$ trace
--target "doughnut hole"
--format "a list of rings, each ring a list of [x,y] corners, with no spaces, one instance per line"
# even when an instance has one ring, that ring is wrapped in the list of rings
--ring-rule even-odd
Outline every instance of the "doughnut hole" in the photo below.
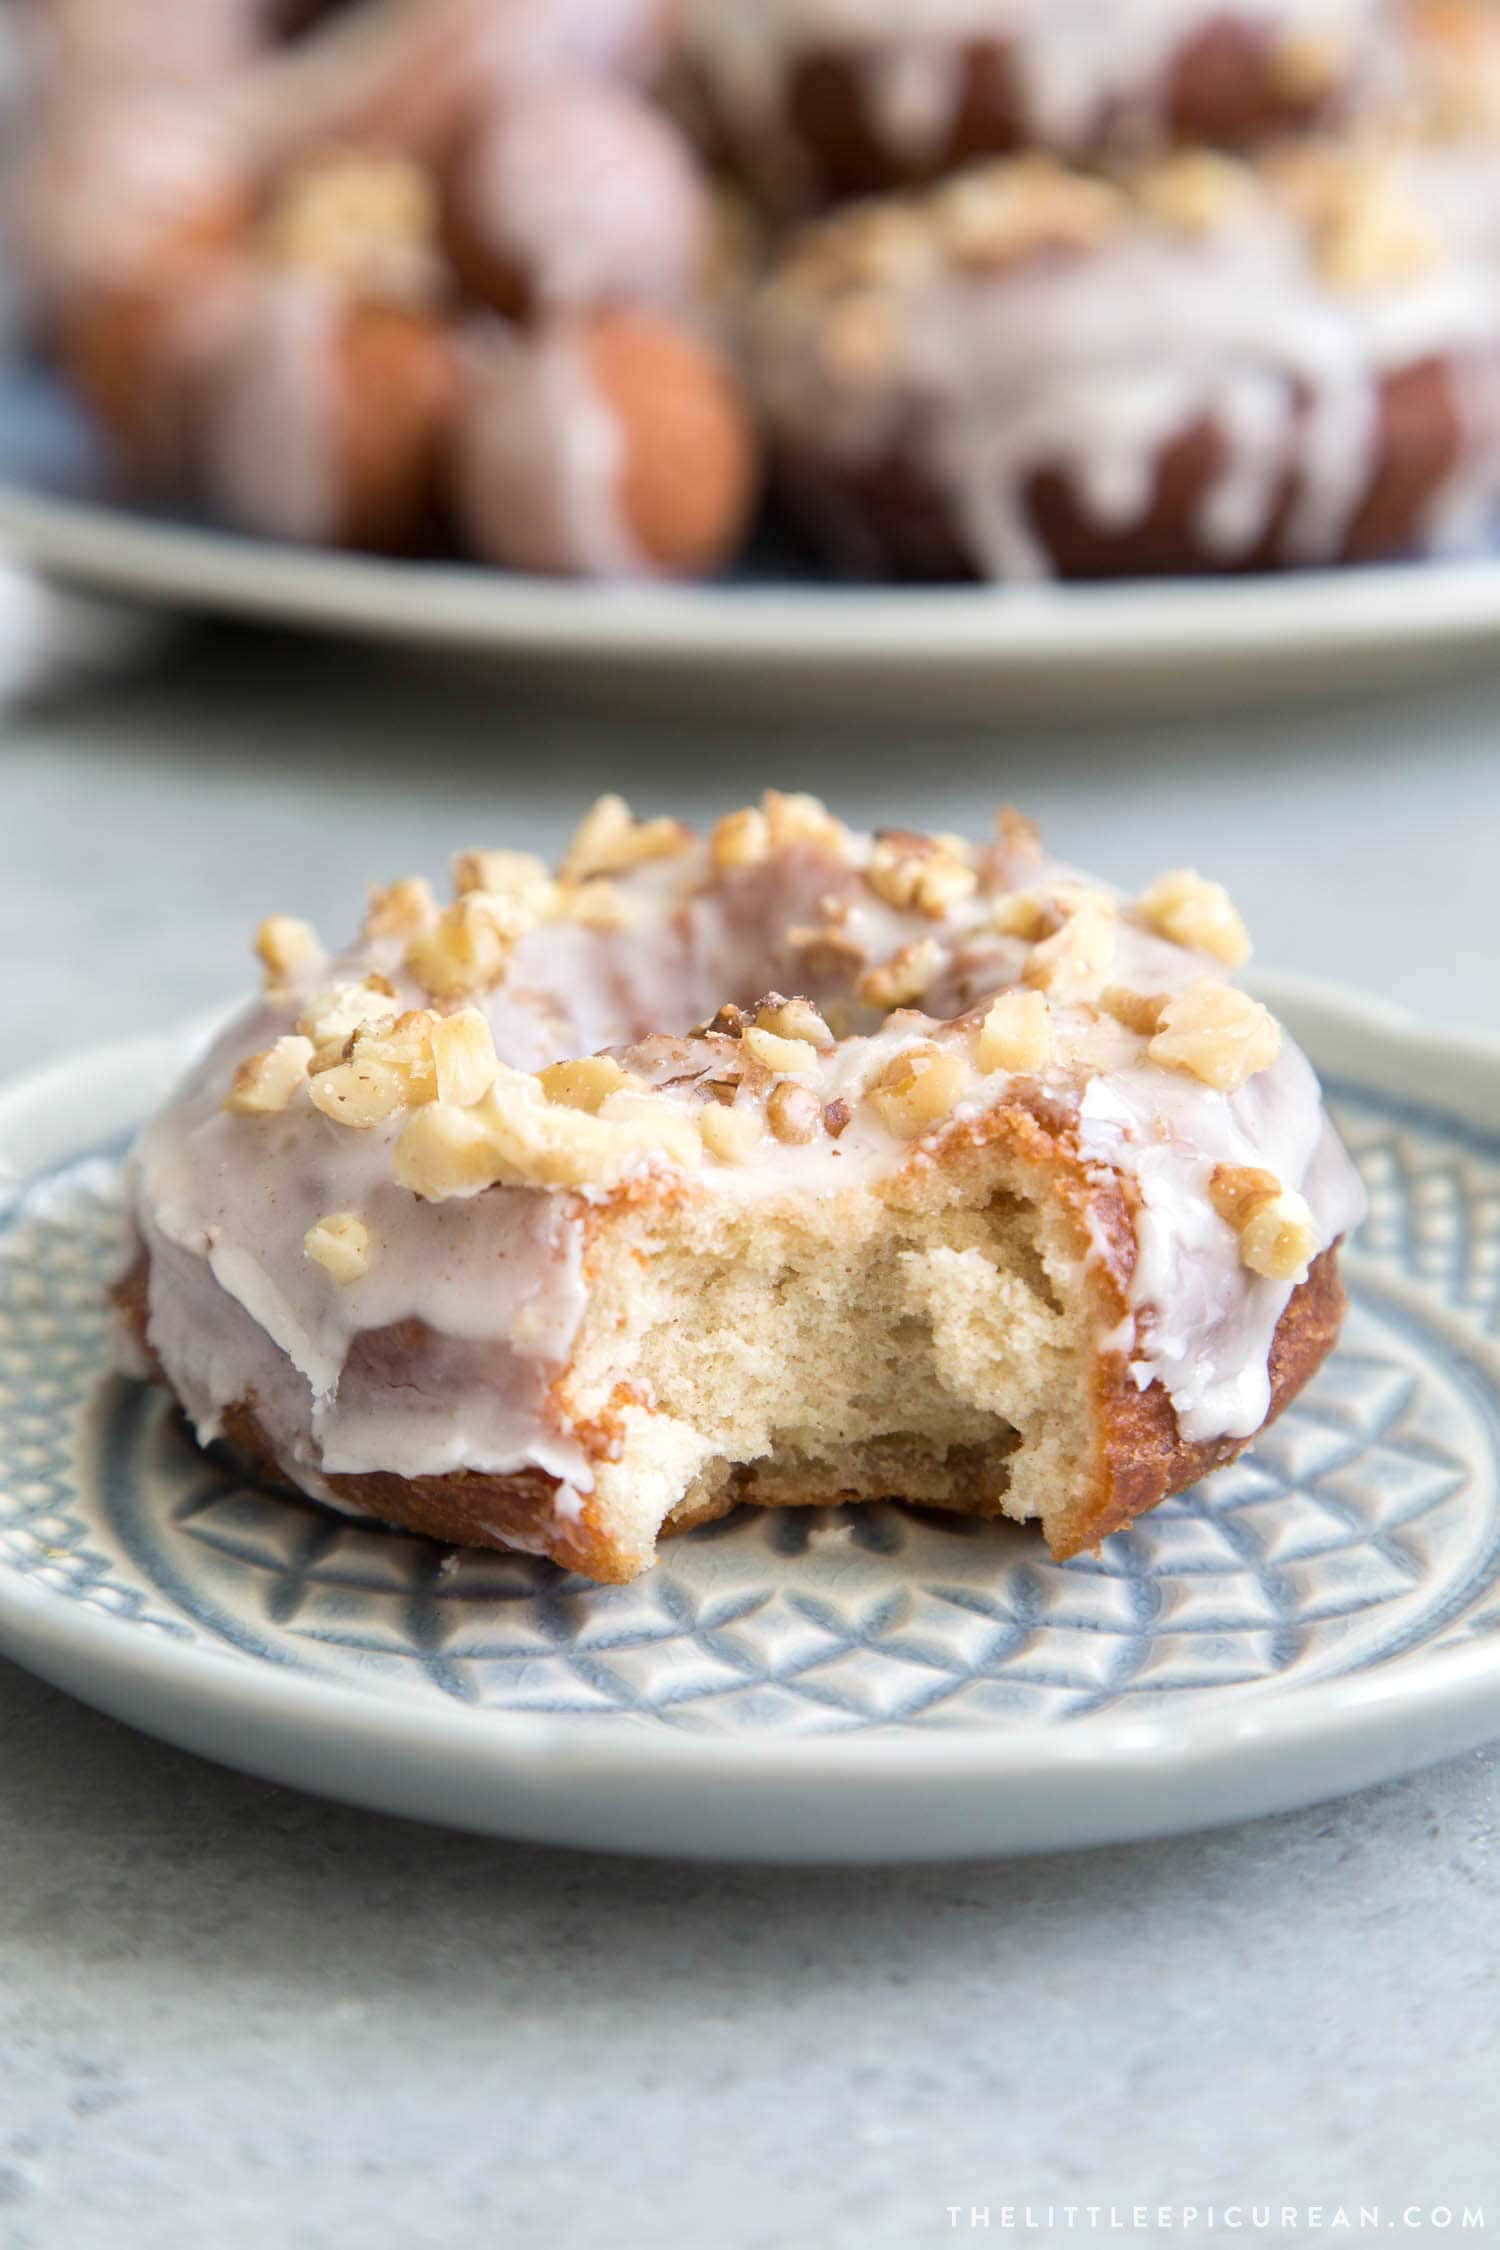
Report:
[[[690,296],[708,268],[712,231],[708,196],[690,149],[671,122],[624,89],[578,82],[531,90],[489,112],[467,139],[445,182],[443,229],[445,248],[464,289],[494,310],[515,318],[540,309],[579,310],[610,303],[669,306]]]
[[[200,462],[208,500],[226,519],[241,528],[284,540],[393,551],[409,550],[427,540],[437,520],[441,472],[457,391],[450,335],[441,319],[406,307],[361,302],[304,275],[263,278],[233,363],[219,370],[204,420]]]
[[[454,462],[457,510],[476,551],[489,560],[518,569],[583,576],[690,575],[711,571],[733,551],[748,514],[756,484],[756,451],[749,417],[734,377],[712,348],[659,317],[615,311],[555,324],[529,338],[502,337],[473,355]]]

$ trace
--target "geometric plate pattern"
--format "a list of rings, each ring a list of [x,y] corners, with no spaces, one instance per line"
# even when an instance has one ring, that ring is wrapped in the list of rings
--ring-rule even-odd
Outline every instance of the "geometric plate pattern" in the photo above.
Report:
[[[1307,1392],[1245,1458],[1107,1543],[1102,1555],[1057,1565],[1027,1529],[943,1520],[894,1507],[741,1515],[669,1544],[657,1569],[630,1587],[599,1589],[532,1558],[456,1552],[255,1489],[197,1446],[160,1394],[109,1374],[104,1288],[121,1255],[119,1150],[72,1162],[22,1189],[0,1216],[0,1562],[81,1603],[129,1616],[142,1631],[189,1638],[232,1661],[273,1661],[383,1696],[454,1699],[484,1709],[616,1716],[626,1724],[784,1735],[887,1726],[1033,1726],[1146,1699],[1237,1697],[1369,1667],[1500,1628],[1500,1141],[1352,1087],[1334,1105],[1371,1192],[1371,1217],[1345,1258],[1353,1305],[1343,1345]]]

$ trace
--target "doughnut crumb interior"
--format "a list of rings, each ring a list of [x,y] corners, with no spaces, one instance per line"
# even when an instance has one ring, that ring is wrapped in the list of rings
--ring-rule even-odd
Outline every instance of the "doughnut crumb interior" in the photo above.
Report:
[[[1077,1554],[1243,1448],[1322,1363],[1340,1326],[1337,1248],[1364,1205],[1307,1060],[1263,1006],[1231,981],[1249,942],[1223,889],[1185,869],[1128,898],[1048,856],[1030,824],[1007,810],[986,842],[901,830],[857,835],[812,798],[771,793],[706,836],[601,799],[557,870],[510,848],[461,853],[446,902],[417,877],[377,890],[355,945],[330,957],[306,923],[274,915],[257,934],[266,986],[141,1135],[130,1170],[138,1249],[117,1294],[130,1364],[170,1386],[203,1440],[223,1440],[253,1472],[341,1508],[455,1543],[528,1550],[604,1582],[649,1568],[659,1540],[749,1503],[796,1505],[883,1498],[1038,1524],[1056,1556]]]

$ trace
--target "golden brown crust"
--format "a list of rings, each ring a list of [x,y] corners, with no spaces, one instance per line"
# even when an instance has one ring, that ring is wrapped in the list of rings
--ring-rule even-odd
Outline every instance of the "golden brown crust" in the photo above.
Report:
[[[445,323],[434,316],[396,306],[370,304],[357,307],[347,318],[341,343],[344,517],[337,530],[341,544],[395,552],[419,545],[434,527],[447,445],[457,406],[458,373],[453,341]]]
[[[620,495],[621,512],[641,551],[661,570],[675,574],[707,573],[725,561],[739,540],[755,496],[757,468],[755,439],[739,385],[725,361],[705,343],[659,315],[612,310],[594,317],[588,328],[588,357],[600,393],[612,408],[627,439]]]

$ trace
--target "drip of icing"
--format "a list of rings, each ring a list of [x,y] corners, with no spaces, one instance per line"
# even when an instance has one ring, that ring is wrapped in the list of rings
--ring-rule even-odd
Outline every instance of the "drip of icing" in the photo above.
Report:
[[[340,517],[337,351],[344,300],[338,290],[312,275],[290,273],[267,281],[243,328],[239,348],[226,370],[212,410],[205,418],[205,476],[214,497],[236,524],[276,538],[320,544],[337,537]]]
[[[1134,222],[1122,239],[1071,259],[1037,260],[991,277],[938,274],[902,298],[898,352],[877,383],[842,384],[821,353],[817,311],[800,337],[769,317],[753,338],[758,387],[777,435],[811,456],[859,465],[905,448],[949,502],[977,563],[993,577],[1039,577],[1050,567],[1030,522],[1030,487],[1042,471],[1061,471],[1090,520],[1104,531],[1128,532],[1146,516],[1163,448],[1199,422],[1214,426],[1223,455],[1199,511],[1204,544],[1226,563],[1254,554],[1276,522],[1290,463],[1299,470],[1298,500],[1283,540],[1290,560],[1337,559],[1375,474],[1381,381],[1429,358],[1452,361],[1462,430],[1456,472],[1434,499],[1420,536],[1435,541],[1468,529],[1500,485],[1493,368],[1500,341],[1498,270],[1461,242],[1433,272],[1384,290],[1337,294],[1315,269],[1303,230],[1266,197],[1210,238],[1195,240]],[[1413,162],[1410,187],[1425,209],[1425,172]]]
[[[868,121],[894,156],[920,164],[945,146],[957,121],[965,83],[965,47],[986,40],[1004,48],[1020,96],[1020,137],[1062,152],[1081,153],[1104,132],[1114,143],[1142,147],[1161,139],[1172,62],[1196,33],[1228,17],[1270,36],[1324,35],[1370,69],[1383,53],[1390,12],[1384,0],[1158,0],[942,0],[739,0],[688,0],[684,41],[751,166],[787,172],[786,151],[795,139],[786,108],[798,65],[812,54],[847,55],[860,73]]]

